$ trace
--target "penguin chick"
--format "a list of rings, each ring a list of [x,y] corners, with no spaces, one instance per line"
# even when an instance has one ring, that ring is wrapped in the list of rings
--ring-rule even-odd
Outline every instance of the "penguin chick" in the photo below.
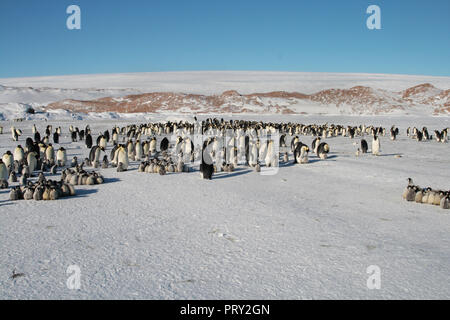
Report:
[[[9,177],[8,181],[10,184],[13,183],[17,182],[17,177],[14,171],[11,171]]]
[[[8,184],[7,180],[1,179],[0,182],[0,189],[4,189],[8,188]]]
[[[19,200],[18,188],[14,187],[15,188],[12,188],[9,194],[9,197],[11,201],[14,201]]]
[[[102,162],[102,168],[104,169],[108,168],[109,164],[108,163],[108,159],[107,155],[105,155]]]
[[[443,209],[450,209],[450,194],[448,195],[447,195],[440,200],[440,207]]]
[[[33,199],[37,201],[43,200],[43,192],[42,187],[37,187],[34,192],[33,195]]]
[[[32,200],[33,198],[33,189],[28,187],[27,187],[24,193],[24,199],[27,200]]]
[[[78,161],[76,156],[74,156],[71,162],[71,167],[73,168],[77,166],[78,165]]]

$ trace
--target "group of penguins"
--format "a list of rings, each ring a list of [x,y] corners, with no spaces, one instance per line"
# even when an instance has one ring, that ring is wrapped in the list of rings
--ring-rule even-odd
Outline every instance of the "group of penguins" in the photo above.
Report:
[[[414,201],[417,203],[421,203],[435,205],[439,206],[443,209],[450,209],[450,191],[437,190],[430,187],[424,188],[414,184],[412,179],[408,177],[408,184],[403,193],[402,196],[406,201]]]
[[[413,128],[409,127],[407,129],[407,136],[420,142],[420,141],[424,141],[433,140],[433,135],[428,134],[428,130],[427,127],[423,127],[420,131],[418,128],[414,127]],[[449,128],[444,128],[444,129],[440,131],[438,130],[434,130],[435,136],[434,136],[436,141],[439,142],[444,143],[448,141],[448,134]]]
[[[83,141],[89,151],[89,155],[79,164],[76,156],[68,163],[66,149],[60,146],[56,151],[52,144],[59,144],[61,133],[61,127],[54,129],[49,124],[45,130],[45,136],[41,136],[35,125],[31,128],[35,139],[27,138],[25,149],[19,144],[13,152],[7,151],[0,160],[0,187],[7,187],[9,182],[15,182],[20,174],[20,188],[13,188],[18,194],[17,198],[21,198],[20,193],[25,194],[23,188],[56,190],[58,197],[67,194],[63,189],[64,184],[74,185],[103,183],[103,177],[94,171],[85,171],[82,167],[103,168],[114,167],[118,172],[127,171],[131,161],[139,162],[138,171],[163,175],[174,172],[193,172],[192,163],[198,163],[202,178],[210,180],[215,172],[233,172],[238,165],[246,165],[259,172],[263,164],[267,167],[276,167],[281,158],[284,163],[289,163],[289,150],[293,156],[293,164],[304,164],[309,162],[309,152],[313,151],[319,159],[326,160],[331,149],[325,139],[341,136],[352,138],[361,137],[361,145],[356,152],[357,156],[369,152],[368,142],[363,137],[372,136],[371,152],[375,155],[380,155],[380,136],[385,136],[387,132],[386,128],[369,125],[349,126],[330,124],[275,123],[271,122],[208,118],[200,122],[194,116],[194,122],[183,121],[175,122],[171,121],[128,125],[121,127],[116,126],[97,135],[94,140],[89,124],[82,130],[71,125],[69,131],[72,142]],[[62,168],[61,181],[46,180],[33,184],[26,181],[36,169],[41,173],[48,171],[55,174],[58,168]],[[422,130],[408,128],[406,135],[420,141],[432,139],[425,126]],[[435,130],[436,141],[447,142],[448,127],[441,131]],[[11,137],[17,142],[22,134],[21,130],[11,127]],[[396,140],[400,130],[393,125],[389,130],[391,140]],[[310,147],[299,140],[301,135],[314,137]],[[419,191],[425,196],[433,193],[432,189]],[[448,198],[448,192],[439,193],[440,200]],[[109,144],[112,148],[108,158],[106,152]],[[195,135],[200,135],[202,140],[196,140]],[[410,194],[407,199],[412,199]],[[424,197],[429,201],[430,197]]]
[[[0,189],[6,189],[11,184],[19,182],[18,186],[11,187],[10,194],[10,200],[55,200],[62,197],[73,196],[76,194],[74,185],[80,185],[84,184],[89,185],[103,183],[103,177],[94,171],[89,172],[83,169],[84,162],[80,166],[75,156],[70,163],[70,168],[66,168],[69,164],[67,160],[67,153],[65,148],[60,147],[56,152],[49,138],[53,127],[49,125],[45,130],[46,134],[43,139],[34,124],[32,130],[35,139],[28,137],[25,142],[25,149],[21,145],[17,145],[13,152],[9,150],[5,152],[0,160]],[[44,173],[49,172],[54,175],[57,174],[58,167],[62,169],[60,180],[46,179]],[[58,144],[61,133],[61,127],[57,127],[52,135],[53,143]],[[12,127],[11,132],[13,140],[17,142],[21,132],[19,129]],[[31,178],[36,176],[34,171],[39,171],[37,180],[33,182]]]

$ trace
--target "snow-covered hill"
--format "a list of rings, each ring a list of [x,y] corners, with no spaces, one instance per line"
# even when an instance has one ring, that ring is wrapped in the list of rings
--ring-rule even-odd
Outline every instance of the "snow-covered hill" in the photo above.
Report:
[[[25,119],[40,119],[59,115],[72,118],[86,118],[86,113],[95,114],[102,113],[102,117],[126,117],[124,113],[170,113],[174,114],[207,113],[294,114],[369,114],[438,115],[446,115],[450,113],[450,77],[413,76],[407,75],[313,73],[279,72],[165,72],[159,73],[113,74],[25,78],[0,79],[0,119],[14,119],[23,117],[23,104],[43,111],[33,115],[25,115]]]

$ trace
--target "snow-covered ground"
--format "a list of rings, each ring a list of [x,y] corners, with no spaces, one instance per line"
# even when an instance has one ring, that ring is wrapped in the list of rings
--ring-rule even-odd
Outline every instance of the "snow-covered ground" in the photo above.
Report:
[[[210,181],[200,179],[198,172],[168,174],[164,176],[137,172],[137,162],[127,172],[117,173],[114,168],[100,170],[106,179],[106,184],[91,186],[77,186],[77,196],[54,201],[8,201],[8,190],[0,190],[0,298],[55,299],[119,299],[319,299],[450,298],[450,211],[435,206],[405,202],[401,197],[409,176],[422,186],[449,189],[450,173],[449,143],[419,142],[406,138],[405,129],[409,126],[427,126],[430,132],[450,126],[450,117],[356,116],[235,116],[239,118],[305,123],[366,124],[401,127],[399,141],[390,141],[388,137],[381,137],[382,156],[365,155],[357,158],[354,154],[359,140],[340,137],[326,139],[332,149],[328,160],[320,160],[312,154],[308,165],[282,164],[277,175],[263,176],[245,167],[239,167],[234,173],[219,173]],[[68,128],[71,123],[81,128],[90,123],[93,133],[132,122],[165,120],[169,117],[147,115],[146,119],[130,116],[129,121],[94,118],[77,121],[62,117],[49,118],[47,122],[0,122],[6,132],[0,136],[0,155],[16,146],[9,133],[9,126],[14,125],[24,131],[20,144],[30,135],[32,123],[42,132],[47,124],[62,126],[64,136],[60,142],[68,151],[69,156],[85,157],[89,152],[82,142],[69,143]],[[71,265],[78,265],[81,270],[81,290],[68,290],[66,269]],[[365,271],[372,264],[381,268],[381,290],[368,290],[366,283],[369,276]],[[33,85],[33,82],[11,82],[7,85]],[[301,142],[311,145],[312,137],[301,137]],[[13,279],[12,272],[24,274]],[[173,115],[170,120],[180,119]]]

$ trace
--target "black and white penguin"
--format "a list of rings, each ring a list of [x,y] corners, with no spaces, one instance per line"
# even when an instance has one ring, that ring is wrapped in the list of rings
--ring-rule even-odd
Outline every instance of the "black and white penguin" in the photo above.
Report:
[[[34,134],[34,141],[38,143],[41,141],[41,136],[39,132],[37,130]]]
[[[27,157],[27,161],[30,174],[37,168],[37,160],[36,156],[37,156],[35,152],[28,152]]]
[[[0,159],[0,180],[8,180],[9,175],[8,170],[8,169],[2,159]]]
[[[366,140],[365,139],[361,139],[361,152],[363,153],[367,153],[368,151],[368,144]]]
[[[93,142],[91,134],[88,133],[87,135],[86,133],[86,137],[85,142],[87,148],[91,149],[93,144]]]
[[[311,148],[314,152],[315,153],[317,154],[317,150],[320,143],[321,139],[320,137],[317,137],[312,141]]]
[[[63,167],[66,165],[67,159],[67,153],[65,149],[66,148],[60,147],[57,152],[56,157],[56,161],[58,165],[58,166]]]
[[[118,164],[117,165],[120,163],[122,163],[122,168],[124,171],[128,169],[129,163],[127,148],[126,149],[123,145],[119,145],[114,155],[114,162]]]
[[[59,133],[55,131],[53,135],[53,141],[55,144],[59,144]]]
[[[373,136],[372,145],[372,154],[378,156],[380,153],[380,140],[378,136],[376,135]]]
[[[301,164],[308,163],[309,159],[308,158],[309,147],[307,145],[300,142],[298,142],[294,151],[294,163]]]
[[[11,167],[13,165],[14,159],[12,153],[8,150],[3,154],[2,159],[3,162],[7,168]]]
[[[165,137],[164,137],[161,142],[160,145],[160,151],[164,151],[168,150],[169,144],[169,140]]]
[[[317,148],[317,153],[316,151],[317,156],[321,159],[327,159],[327,156],[329,152],[329,145],[327,143],[323,142],[322,143],[321,142]]]
[[[102,148],[98,146],[93,146],[90,151],[89,156],[89,160],[91,163],[91,165],[94,165],[95,162],[99,163],[100,159],[100,154],[102,150]]]
[[[18,163],[22,163],[24,160],[25,154],[23,149],[20,144],[15,148],[14,153],[14,160],[20,162]]]
[[[211,181],[214,170],[214,168],[213,161],[208,150],[208,146],[203,148],[202,156],[202,160],[200,166],[200,171],[203,179],[207,179]]]

